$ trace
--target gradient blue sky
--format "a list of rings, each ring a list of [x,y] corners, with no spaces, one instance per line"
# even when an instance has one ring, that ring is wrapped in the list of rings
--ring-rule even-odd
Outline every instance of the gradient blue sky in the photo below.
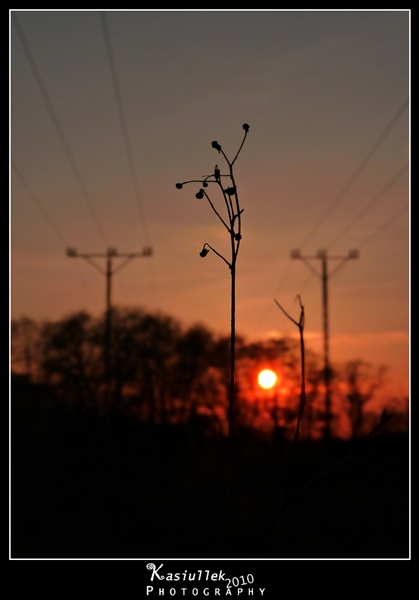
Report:
[[[153,258],[138,258],[114,276],[113,299],[117,305],[135,305],[173,315],[186,325],[201,321],[219,334],[229,330],[229,275],[227,267],[213,254],[198,257],[204,241],[227,253],[229,237],[206,202],[195,199],[195,186],[176,191],[174,183],[210,173],[220,158],[210,144],[215,138],[231,157],[242,140],[242,123],[250,123],[250,133],[235,168],[243,212],[243,239],[238,261],[237,330],[249,338],[263,338],[271,334],[296,333],[274,303],[273,297],[297,316],[296,294],[300,293],[306,308],[306,337],[313,349],[322,350],[321,283],[300,261],[290,261],[290,249],[297,248],[309,256],[326,247],[332,254],[345,255],[352,247],[360,249],[360,259],[348,262],[330,281],[331,360],[336,363],[357,358],[392,367],[387,378],[393,394],[407,394],[409,343],[409,185],[410,9],[387,10],[109,11],[58,10],[11,10],[11,264],[11,316],[55,319],[82,308],[96,315],[105,308],[105,278],[82,259],[71,260],[65,256],[65,246],[74,246],[81,252],[105,252],[108,245],[122,252],[139,252],[148,243],[155,249]]]

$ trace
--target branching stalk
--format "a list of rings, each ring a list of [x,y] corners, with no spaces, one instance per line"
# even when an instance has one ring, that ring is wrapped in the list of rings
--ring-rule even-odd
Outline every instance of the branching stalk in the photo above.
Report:
[[[230,340],[230,374],[228,420],[228,434],[231,443],[234,430],[235,384],[235,341],[236,337],[235,328],[236,280],[236,264],[241,238],[241,215],[243,211],[240,207],[239,198],[233,170],[233,166],[241,152],[249,130],[249,124],[243,124],[244,137],[232,161],[231,162],[217,141],[212,141],[212,147],[222,155],[228,166],[228,174],[222,174],[217,164],[212,175],[207,175],[200,179],[194,179],[175,184],[177,189],[181,189],[185,184],[198,183],[202,186],[195,197],[199,199],[206,198],[215,214],[230,234],[231,257],[229,261],[209,244],[205,243],[200,253],[200,257],[205,257],[210,249],[225,262],[231,271],[231,282],[230,329],[231,333]],[[223,218],[204,189],[214,183],[218,185],[226,207],[227,219]],[[229,184],[226,188],[222,183],[227,177]]]

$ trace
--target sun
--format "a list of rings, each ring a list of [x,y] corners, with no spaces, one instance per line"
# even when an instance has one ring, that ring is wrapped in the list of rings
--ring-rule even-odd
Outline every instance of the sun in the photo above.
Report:
[[[277,381],[277,376],[273,371],[269,369],[266,369],[261,371],[258,375],[258,383],[261,387],[265,389],[269,389],[273,387]]]

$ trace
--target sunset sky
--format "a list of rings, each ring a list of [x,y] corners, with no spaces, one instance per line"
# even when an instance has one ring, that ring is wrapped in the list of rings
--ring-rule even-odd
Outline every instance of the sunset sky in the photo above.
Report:
[[[81,253],[105,253],[108,246],[123,252],[140,252],[148,244],[154,251],[152,258],[136,258],[113,277],[113,303],[171,314],[186,326],[200,321],[218,334],[229,331],[230,274],[226,265],[211,252],[204,260],[198,255],[205,241],[226,254],[230,238],[205,200],[195,199],[199,185],[177,190],[174,183],[209,174],[222,159],[210,144],[216,139],[231,158],[241,143],[243,122],[250,125],[249,135],[234,168],[242,207],[242,240],[237,267],[237,331],[250,339],[298,333],[274,303],[274,298],[298,319],[299,305],[293,301],[299,293],[306,310],[306,344],[322,352],[321,281],[300,261],[290,259],[290,250],[298,248],[305,257],[325,248],[332,256],[346,256],[349,249],[359,249],[360,259],[348,261],[329,281],[331,363],[360,358],[375,365],[388,364],[388,394],[408,394],[409,336],[409,184],[410,10],[218,11],[159,10],[153,11],[12,10],[10,14],[11,210],[11,317],[28,316],[37,319],[58,319],[80,309],[98,315],[105,307],[105,277],[84,260],[67,258],[66,247],[74,247]],[[311,265],[320,270],[320,260],[312,260]]]

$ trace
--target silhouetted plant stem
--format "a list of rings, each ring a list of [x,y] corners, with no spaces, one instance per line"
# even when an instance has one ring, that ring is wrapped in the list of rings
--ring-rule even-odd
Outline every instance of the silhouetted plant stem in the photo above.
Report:
[[[236,284],[236,261],[234,257],[231,267],[231,341],[230,364],[230,384],[229,399],[230,397],[229,406],[229,436],[231,442],[234,434],[234,412],[235,390],[235,306]]]
[[[230,161],[217,140],[212,142],[212,147],[222,155],[228,165],[228,174],[222,174],[216,163],[213,173],[200,179],[195,179],[176,184],[176,189],[181,189],[185,185],[191,183],[200,183],[202,186],[196,194],[197,199],[206,198],[211,208],[228,232],[230,236],[231,252],[231,260],[229,261],[209,244],[205,243],[200,253],[203,259],[211,250],[226,263],[230,270],[231,276],[231,295],[230,344],[230,370],[229,393],[228,420],[229,458],[228,489],[230,489],[231,481],[232,441],[234,433],[235,385],[235,346],[236,342],[235,323],[236,283],[236,264],[241,238],[241,215],[243,211],[240,207],[236,184],[233,170],[233,166],[241,151],[249,130],[249,125],[244,123],[243,128],[245,134],[234,159]],[[214,183],[218,186],[225,204],[228,219],[223,218],[215,206],[205,188]],[[229,181],[229,187],[224,187],[222,183],[226,177]]]
[[[287,473],[284,494],[286,503],[288,497],[291,474],[295,456],[296,447],[298,440],[303,413],[306,399],[305,388],[305,358],[304,335],[304,321],[305,323],[304,307],[302,304],[300,294],[297,297],[299,301],[301,310],[300,314],[300,318],[298,322],[292,318],[276,300],[274,300],[277,305],[287,317],[290,320],[299,328],[300,342],[301,368],[301,387],[299,408],[296,428],[293,440],[290,460]]]

